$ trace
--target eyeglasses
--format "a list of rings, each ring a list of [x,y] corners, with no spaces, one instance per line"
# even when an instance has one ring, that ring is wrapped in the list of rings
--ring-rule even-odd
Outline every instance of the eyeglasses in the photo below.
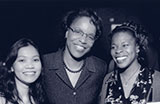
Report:
[[[83,37],[85,35],[87,40],[89,41],[93,41],[92,42],[96,40],[95,36],[90,34],[84,33],[83,31],[71,28],[71,27],[68,28],[79,38]]]

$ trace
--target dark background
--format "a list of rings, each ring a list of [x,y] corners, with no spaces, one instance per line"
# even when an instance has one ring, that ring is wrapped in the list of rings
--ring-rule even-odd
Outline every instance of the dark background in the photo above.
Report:
[[[19,1],[11,0],[1,0],[0,3],[0,49],[1,59],[4,59],[9,48],[16,40],[22,37],[28,37],[35,41],[39,45],[40,49],[43,54],[56,51],[60,45],[62,40],[63,35],[61,29],[61,22],[62,18],[67,11],[77,8],[84,8],[86,7],[95,9],[103,21],[104,31],[102,37],[97,41],[93,50],[93,54],[107,61],[109,56],[106,37],[109,33],[111,29],[111,24],[119,24],[127,20],[132,20],[143,25],[152,35],[154,42],[156,48],[159,49],[160,19],[160,2],[155,0],[128,0],[130,1],[122,0],[95,0],[97,1],[89,0],[88,1],[84,0],[74,1],[70,0],[66,1],[67,0],[23,0]]]

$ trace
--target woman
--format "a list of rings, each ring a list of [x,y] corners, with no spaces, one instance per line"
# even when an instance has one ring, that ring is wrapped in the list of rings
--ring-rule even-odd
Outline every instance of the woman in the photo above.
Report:
[[[83,9],[81,9],[75,10],[68,12],[63,21],[65,37],[65,43],[63,47],[56,52],[49,53],[45,55],[44,54],[43,60],[44,60],[45,82],[45,89],[48,96],[50,102],[53,104],[53,103],[58,104],[97,104],[97,98],[98,98],[105,74],[107,71],[107,64],[102,60],[92,55],[92,49],[99,36],[101,36],[102,28],[101,20],[99,16],[92,10],[87,8]]]
[[[5,64],[4,66],[7,67],[3,70],[5,70],[4,77],[3,89],[5,89],[1,92],[0,103],[1,104],[45,104],[45,96],[43,91],[42,82],[42,65],[41,61],[40,54],[36,45],[29,39],[24,38],[17,41],[17,42],[13,44],[9,53],[6,59]]]
[[[111,55],[117,66],[114,70],[114,71],[106,75],[105,79],[104,80],[102,89],[101,93],[100,104],[146,104],[146,102],[153,101],[160,101],[160,97],[159,96],[160,92],[158,89],[159,86],[160,88],[160,84],[158,84],[160,80],[160,73],[155,70],[155,71],[150,69],[146,67],[145,60],[145,55],[144,53],[146,48],[148,37],[144,35],[148,34],[139,26],[131,23],[127,23],[117,27],[112,31],[111,36],[111,40],[110,44],[111,48]]]

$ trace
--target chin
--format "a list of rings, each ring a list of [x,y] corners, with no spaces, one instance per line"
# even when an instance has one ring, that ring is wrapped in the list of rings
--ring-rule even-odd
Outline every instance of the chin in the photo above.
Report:
[[[127,67],[122,65],[121,65],[118,65],[117,64],[118,68],[122,69]]]
[[[79,58],[81,58],[85,55],[81,53],[79,53],[81,54],[77,53],[72,55],[74,56],[74,57],[78,59]]]
[[[25,81],[26,83],[30,84],[35,82],[37,80],[35,79],[29,79]]]
[[[128,65],[117,65],[119,73],[120,72],[121,73],[125,71],[127,69]]]

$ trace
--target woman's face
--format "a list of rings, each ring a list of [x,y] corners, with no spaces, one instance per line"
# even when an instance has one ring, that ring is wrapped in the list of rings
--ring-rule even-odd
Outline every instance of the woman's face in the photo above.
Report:
[[[91,47],[92,47],[94,42],[93,38],[95,37],[96,33],[96,28],[95,26],[91,21],[89,17],[79,17],[75,19],[66,33],[67,42],[66,45],[66,49],[68,53],[72,56],[76,58],[80,58],[90,51]]]
[[[131,34],[130,32],[118,32],[114,34],[112,38],[111,47],[111,54],[115,62],[119,68],[125,68],[129,67],[129,66],[137,61],[137,56],[139,51],[139,47],[136,43],[135,39]]]
[[[35,48],[31,45],[28,46],[24,47],[23,47],[19,49],[17,58],[13,64],[13,66],[11,68],[12,72],[13,70],[15,74],[15,78],[16,82],[18,82],[19,84],[19,82],[27,84],[33,83],[40,75],[42,67],[40,58],[39,54]]]

